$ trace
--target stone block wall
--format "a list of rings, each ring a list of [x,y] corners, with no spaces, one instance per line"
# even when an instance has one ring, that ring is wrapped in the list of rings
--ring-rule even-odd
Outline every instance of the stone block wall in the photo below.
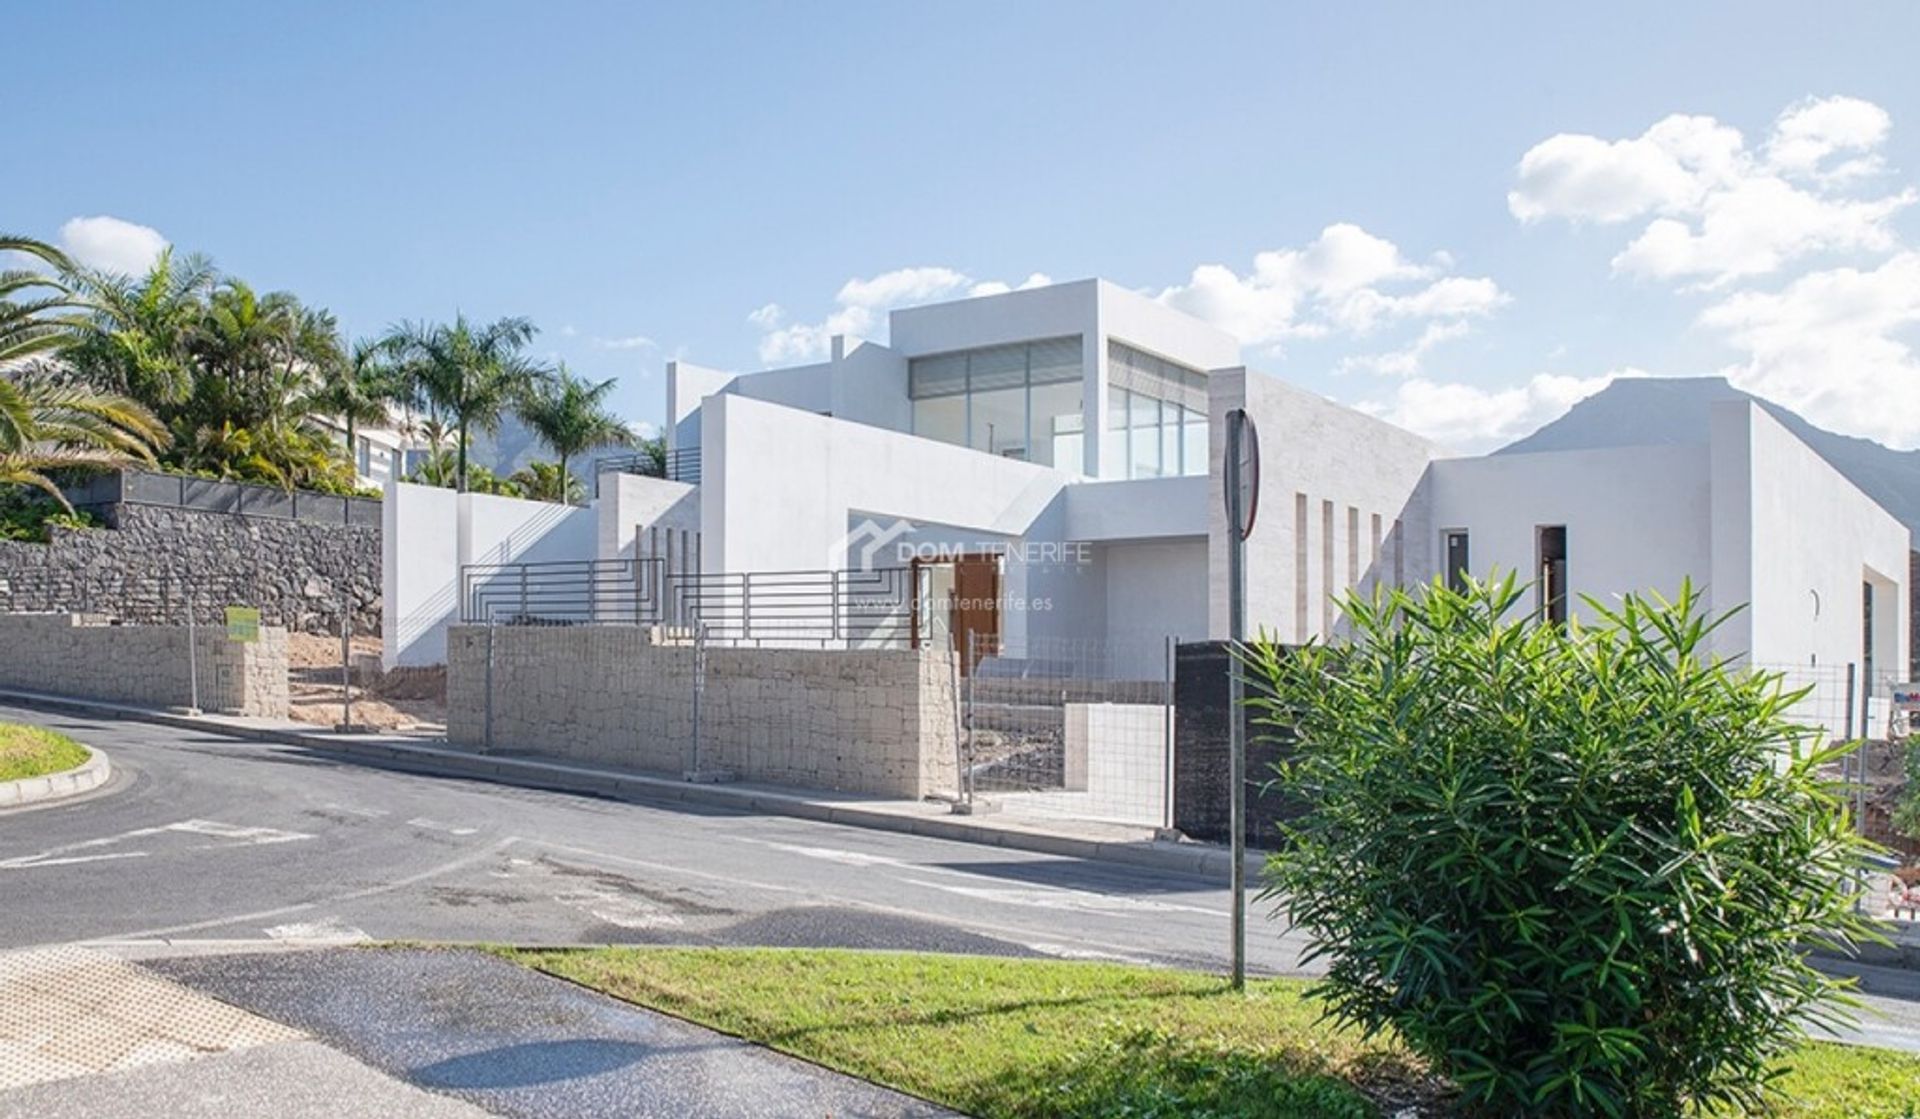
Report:
[[[54,529],[50,543],[0,541],[0,612],[47,611],[95,613],[142,624],[183,624],[191,602],[197,623],[218,624],[225,605],[256,606],[265,623],[313,633],[338,634],[343,611],[351,610],[356,633],[380,633],[381,531],[377,526],[338,524],[134,504],[115,504],[102,509],[108,528]]]
[[[223,627],[197,627],[191,634],[187,626],[113,625],[104,617],[69,614],[0,615],[0,687],[150,707],[186,707],[192,703],[197,676],[199,707],[210,712],[277,718],[288,717],[288,642],[285,628],[262,626],[257,641],[243,643],[229,640]]]
[[[691,770],[724,771],[744,780],[911,798],[952,792],[957,784],[956,729],[951,655],[932,651],[708,648],[699,712],[699,753],[694,750],[696,650],[649,627],[454,626],[448,633],[448,742],[478,748],[486,742],[489,638],[492,643],[492,742],[495,750],[681,775]]]

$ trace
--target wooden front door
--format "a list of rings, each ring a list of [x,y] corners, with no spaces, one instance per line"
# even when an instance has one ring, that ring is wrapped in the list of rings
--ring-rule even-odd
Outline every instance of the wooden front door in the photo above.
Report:
[[[956,561],[954,567],[954,594],[950,617],[955,650],[962,654],[962,669],[969,671],[977,660],[998,653],[1001,635],[1000,624],[1001,571],[999,557],[994,555],[967,556]]]

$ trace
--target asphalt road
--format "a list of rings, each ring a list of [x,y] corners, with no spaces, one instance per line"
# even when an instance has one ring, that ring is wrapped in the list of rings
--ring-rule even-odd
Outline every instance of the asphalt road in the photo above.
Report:
[[[56,807],[0,812],[0,949],[77,942],[164,953],[273,940],[307,943],[366,939],[549,944],[652,943],[823,946],[1098,958],[1224,970],[1228,946],[1228,891],[1198,877],[810,821],[677,804],[654,806],[390,771],[302,750],[135,722],[95,719],[0,706],[0,720],[47,724],[109,752],[117,775],[101,792]],[[1855,1035],[1861,1041],[1920,1051],[1920,973],[1859,969],[1872,1013]],[[1302,942],[1255,907],[1249,935],[1249,968],[1257,973],[1298,973]]]
[[[44,944],[353,939],[569,943],[706,943],[839,946],[1097,957],[1216,968],[1226,965],[1227,891],[1196,877],[794,819],[676,805],[660,807],[388,771],[301,750],[158,726],[0,707],[0,720],[43,722],[109,751],[117,776],[99,795],[56,807],[0,814],[0,949]],[[1253,921],[1249,956],[1256,971],[1292,971],[1299,951],[1276,923]]]

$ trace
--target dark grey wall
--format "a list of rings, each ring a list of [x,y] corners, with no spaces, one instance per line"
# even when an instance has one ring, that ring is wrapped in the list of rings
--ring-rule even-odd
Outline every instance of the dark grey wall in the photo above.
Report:
[[[1176,653],[1175,704],[1174,825],[1192,838],[1223,843],[1230,837],[1229,670],[1232,662],[1225,642],[1179,644]],[[1269,790],[1273,763],[1281,757],[1284,747],[1271,730],[1253,721],[1243,708],[1248,744],[1247,843],[1253,847],[1271,849],[1280,837],[1275,822],[1298,812],[1277,791]]]
[[[136,623],[182,623],[191,604],[196,622],[219,623],[225,605],[258,606],[264,623],[315,633],[338,633],[343,611],[352,610],[356,633],[380,632],[381,530],[375,525],[336,524],[135,504],[110,504],[96,510],[110,528],[81,530],[55,529],[49,544],[0,541],[0,611],[69,611],[105,614]]]

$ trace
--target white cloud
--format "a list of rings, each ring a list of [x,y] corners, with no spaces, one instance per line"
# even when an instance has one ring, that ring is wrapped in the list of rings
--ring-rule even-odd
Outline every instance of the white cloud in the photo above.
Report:
[[[1384,353],[1352,356],[1343,360],[1340,366],[1341,372],[1364,371],[1388,376],[1409,377],[1419,372],[1426,356],[1437,345],[1470,334],[1471,324],[1461,320],[1430,322],[1418,337],[1408,346]]]
[[[757,351],[762,362],[770,365],[821,360],[828,352],[833,335],[868,337],[882,324],[887,310],[962,295],[992,295],[1016,289],[1001,281],[977,281],[954,269],[938,266],[898,268],[869,278],[853,278],[844,283],[835,297],[836,308],[820,323],[790,322],[784,308],[779,303],[768,303],[747,315],[749,321],[762,332]],[[1022,290],[1052,283],[1047,275],[1035,272],[1018,286]]]
[[[1540,373],[1518,387],[1487,389],[1462,383],[1416,378],[1402,382],[1392,397],[1358,404],[1359,409],[1411,430],[1458,451],[1476,453],[1490,450],[1526,435],[1565,413],[1573,404],[1597,392],[1619,377],[1642,375],[1638,371],[1625,370],[1588,377]]]
[[[1743,357],[1722,371],[1735,385],[1783,404],[1820,425],[1910,449],[1920,445],[1920,359],[1899,335],[1920,324],[1920,251],[1908,249],[1869,269],[1843,267],[1807,273],[1778,291],[1743,291],[1729,296],[1700,313],[1700,324],[1721,334]]]
[[[659,426],[651,421],[639,419],[627,421],[625,426],[637,438],[643,440],[651,440],[659,435]]]
[[[1507,204],[1523,223],[1556,217],[1609,224],[1647,217],[1650,221],[1612,262],[1616,272],[1718,287],[1739,279],[1776,272],[1789,263],[1817,253],[1888,249],[1895,243],[1889,219],[1919,197],[1912,189],[1865,198],[1848,193],[1883,168],[1880,152],[1891,124],[1884,109],[1852,97],[1803,100],[1779,116],[1764,144],[1752,149],[1739,131],[1706,116],[1672,115],[1635,138],[1608,141],[1591,135],[1559,134],[1525,152]]]
[[[1338,223],[1327,227],[1306,247],[1266,251],[1256,254],[1252,271],[1243,276],[1223,264],[1204,264],[1195,268],[1186,284],[1165,289],[1158,294],[1160,301],[1209,321],[1251,346],[1274,346],[1290,338],[1323,337],[1339,330],[1362,335],[1386,320],[1484,316],[1509,300],[1491,279],[1437,275],[1451,264],[1451,257],[1440,253],[1430,265],[1411,263],[1393,243],[1350,223]],[[1419,285],[1409,292],[1382,291],[1383,286]]]
[[[134,275],[144,273],[168,246],[166,238],[155,229],[106,215],[72,218],[61,226],[58,237],[59,246],[79,264],[103,271]]]
[[[616,350],[657,349],[657,343],[646,335],[634,335],[616,338],[594,338],[595,345],[603,349]]]

